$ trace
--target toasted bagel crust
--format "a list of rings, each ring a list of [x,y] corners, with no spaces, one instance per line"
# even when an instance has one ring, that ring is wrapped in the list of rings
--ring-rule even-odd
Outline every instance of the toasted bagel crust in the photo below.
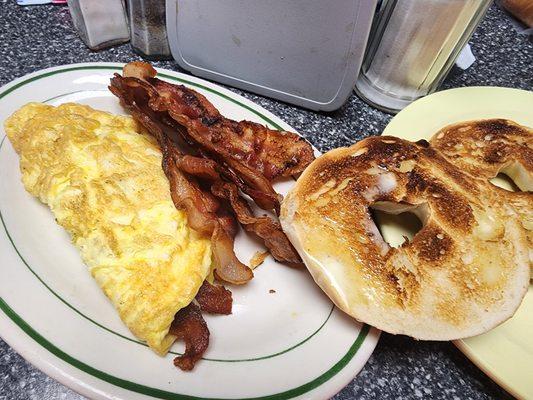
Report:
[[[478,121],[468,121],[447,126],[442,129],[433,136],[430,144],[452,163],[472,177],[486,182],[495,177],[501,172],[507,174],[522,192],[512,192],[493,186],[494,195],[508,203],[520,216],[521,222],[528,235],[530,258],[530,267],[533,272],[533,130],[529,128],[504,119],[491,119]]]
[[[341,309],[357,319],[391,333],[405,334],[419,339],[448,340],[476,335],[492,328],[512,316],[526,292],[529,280],[527,240],[517,215],[505,205],[489,199],[490,186],[462,173],[424,141],[413,143],[397,138],[384,136],[368,138],[350,147],[333,150],[320,157],[308,167],[282,205],[281,220],[283,228],[299,252],[317,283]],[[408,209],[418,214],[424,225],[410,243],[405,243],[399,248],[392,248],[383,240],[370,214],[370,206],[393,213],[400,213]]]
[[[477,121],[468,121],[446,126],[434,135],[431,140],[431,146],[437,150],[449,160],[454,165],[472,176],[487,179],[491,179],[501,172],[508,174],[522,191],[533,191],[533,130],[529,128],[504,119],[489,119]]]

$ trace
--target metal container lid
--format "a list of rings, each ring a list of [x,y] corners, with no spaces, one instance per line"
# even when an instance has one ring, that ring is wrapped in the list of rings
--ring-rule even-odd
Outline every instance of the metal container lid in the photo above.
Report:
[[[167,0],[167,33],[172,54],[180,66],[196,75],[315,110],[331,111],[341,107],[350,95],[359,72],[377,0],[338,0],[334,2],[319,0],[227,0],[223,1],[197,0]]]

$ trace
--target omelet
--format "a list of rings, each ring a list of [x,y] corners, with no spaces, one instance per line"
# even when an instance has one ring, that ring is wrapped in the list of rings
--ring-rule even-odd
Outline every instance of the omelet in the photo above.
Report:
[[[19,156],[23,183],[27,191],[49,206],[58,223],[68,231],[90,272],[116,308],[122,320],[133,334],[161,355],[165,354],[175,339],[168,331],[177,311],[189,304],[210,272],[212,260],[210,238],[203,237],[188,226],[185,211],[176,209],[170,197],[169,184],[161,168],[162,155],[155,141],[131,117],[114,115],[82,105],[69,103],[55,107],[38,103],[30,103],[15,112],[5,123],[6,134]]]

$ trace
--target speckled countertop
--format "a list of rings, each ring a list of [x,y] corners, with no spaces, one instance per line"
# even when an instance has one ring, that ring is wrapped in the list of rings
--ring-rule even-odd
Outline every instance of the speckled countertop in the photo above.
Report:
[[[406,337],[383,334],[374,353],[358,377],[336,396],[336,400],[356,398],[361,399],[433,398],[438,399],[505,399],[510,397],[478,369],[450,342],[417,342]],[[0,86],[13,79],[42,68],[79,62],[102,61],[127,62],[138,58],[127,44],[98,52],[89,51],[75,34],[68,11],[65,7],[51,6],[17,7],[14,0],[0,0]],[[444,83],[443,89],[463,86],[490,85],[533,90],[533,45],[531,39],[517,33],[509,16],[496,6],[492,7],[470,41],[477,62],[466,71],[453,70]],[[232,89],[266,108],[289,123],[322,151],[352,143],[368,135],[378,134],[386,126],[391,116],[370,107],[353,95],[340,110],[330,113],[316,113],[238,90]],[[23,399],[81,399],[82,397],[53,380],[30,365],[0,339],[0,400]],[[177,70],[181,70],[174,62],[155,62],[156,66]]]

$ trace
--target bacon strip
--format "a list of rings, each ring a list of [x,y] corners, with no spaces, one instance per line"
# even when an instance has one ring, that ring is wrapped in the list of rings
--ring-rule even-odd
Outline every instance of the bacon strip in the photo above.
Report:
[[[300,266],[302,261],[282,231],[279,223],[266,216],[255,217],[246,199],[240,196],[239,190],[251,197],[259,207],[279,213],[281,197],[273,190],[271,181],[280,176],[287,176],[301,172],[314,159],[311,147],[295,134],[270,130],[261,125],[245,121],[237,122],[224,118],[204,96],[181,85],[172,85],[155,78],[157,72],[147,63],[135,62],[125,65],[123,78],[116,73],[109,88],[132,114],[157,140],[163,155],[162,168],[169,181],[172,199],[177,209],[186,209],[189,226],[197,231],[210,236],[216,268],[214,272],[218,279],[237,284],[245,283],[253,277],[252,271],[238,260],[233,250],[233,241],[237,228],[235,221],[220,204],[219,198],[229,205],[245,229],[261,237],[276,260]],[[185,341],[185,354],[174,359],[174,365],[185,371],[191,370],[207,349],[209,342],[209,331],[200,311],[230,315],[232,306],[232,293],[222,286],[211,285],[206,280],[199,290],[195,299],[198,305],[191,303],[177,313],[168,332]],[[185,148],[194,155],[183,154],[181,148]]]
[[[132,98],[133,102],[144,105],[143,112],[152,116],[151,120],[155,120],[167,130],[172,130],[167,133],[172,137],[179,135],[187,145],[198,150],[202,156],[214,159],[224,171],[224,175],[238,185],[241,190],[248,195],[262,208],[268,210],[274,209],[279,214],[281,197],[275,192],[269,180],[261,174],[239,161],[217,153],[217,147],[207,140],[198,135],[192,137],[186,128],[173,118],[165,104],[171,100],[165,100],[147,80],[142,80],[135,77],[124,77],[117,74],[111,79],[110,90],[118,96],[114,91],[121,91],[123,95]],[[135,75],[139,76],[140,72],[135,69]],[[218,113],[212,105],[210,106]]]
[[[123,81],[128,85],[136,83],[144,87],[149,98],[149,107],[154,111],[169,114],[166,123],[172,124],[168,119],[172,119],[184,128],[179,131],[186,142],[201,149],[204,154],[226,168],[234,170],[241,181],[233,181],[240,189],[251,197],[262,208],[268,210],[275,209],[279,214],[279,203],[281,199],[272,188],[271,181],[280,176],[286,177],[302,172],[314,159],[313,149],[304,139],[294,133],[270,129],[263,125],[248,121],[234,121],[223,116],[217,110],[203,95],[185,86],[172,84],[155,78],[156,72],[149,64],[137,62],[125,65]],[[233,176],[226,177],[233,180]]]
[[[238,220],[248,232],[251,232],[257,235],[262,239],[272,255],[277,261],[295,264],[301,264],[301,259],[283,232],[280,224],[267,216],[255,217],[247,201],[240,197],[237,186],[230,182],[224,182],[219,174],[216,172],[217,164],[212,161],[192,156],[182,156],[177,163],[178,167],[196,177],[203,177],[211,182],[211,192],[217,197],[228,201]]]
[[[200,288],[195,298],[202,311],[215,314],[222,314],[227,315],[232,313],[232,293],[223,286],[217,285],[213,285],[206,281],[203,284]]]
[[[193,369],[196,362],[200,359],[207,349],[209,344],[209,338],[210,334],[207,325],[200,312],[200,308],[193,303],[178,311],[170,328],[169,333],[175,336],[179,340],[185,340],[185,353],[179,356],[174,359],[174,365],[185,371],[189,371]]]
[[[237,187],[231,183],[219,181],[215,183],[211,186],[211,190],[214,195],[229,201],[239,221],[246,230],[255,234],[262,239],[276,261],[288,263],[292,266],[301,266],[301,260],[298,254],[286,236],[283,232],[280,224],[267,216],[255,217],[247,202],[239,196]]]
[[[297,173],[313,159],[311,147],[294,134],[270,130],[263,126],[246,121],[236,122],[223,117],[218,111],[204,96],[182,85],[174,85],[155,78],[156,72],[149,64],[136,62],[125,65],[123,78],[117,73],[111,81],[111,90],[129,104],[134,117],[142,122],[154,136],[166,136],[161,141],[171,150],[170,160],[166,160],[171,177],[176,181],[180,176],[186,179],[194,177],[202,181],[202,191],[198,184],[194,185],[203,195],[203,208],[201,201],[194,201],[195,197],[176,189],[188,187],[182,182],[178,185],[171,185],[173,193],[187,200],[175,200],[176,205],[184,203],[187,210],[194,207],[201,212],[191,215],[191,227],[197,219],[200,228],[210,225],[207,231],[212,233],[215,260],[222,265],[229,265],[225,271],[217,268],[214,275],[226,281],[229,277],[221,275],[221,271],[230,277],[240,273],[241,267],[233,269],[227,248],[234,243],[227,241],[227,235],[231,240],[236,232],[229,217],[217,215],[220,206],[209,196],[212,194],[227,201],[245,229],[256,234],[260,237],[276,260],[300,265],[301,260],[283,232],[279,223],[266,216],[256,217],[245,199],[241,195],[240,191],[250,196],[258,206],[266,210],[275,210],[278,214],[281,197],[273,189],[270,181],[286,172]],[[189,146],[190,152],[199,156],[185,155],[176,149],[175,141],[180,141],[180,145]],[[216,216],[217,226],[212,226],[202,219],[209,213]],[[285,160],[282,164],[276,159],[278,155]],[[142,115],[136,115],[136,108]]]
[[[187,128],[188,133],[193,139],[218,155],[238,161],[255,171],[259,172],[270,181],[280,176],[287,177],[302,172],[314,158],[312,147],[302,138],[294,133],[269,129],[263,125],[248,121],[239,122],[223,117],[203,95],[185,86],[172,84],[158,79],[154,76],[145,76],[146,81],[150,83],[160,96],[157,105],[159,111],[167,111],[178,122]],[[127,70],[124,76],[128,76]]]
[[[217,277],[229,283],[242,284],[253,278],[253,272],[238,260],[233,249],[233,241],[234,231],[229,229],[230,225],[225,217],[219,218],[216,214],[220,203],[208,192],[202,191],[197,182],[184,175],[177,166],[175,160],[180,158],[182,154],[169,137],[171,133],[167,132],[169,128],[160,122],[157,115],[146,106],[142,106],[147,99],[144,89],[139,84],[132,87],[124,88],[121,81],[113,78],[110,90],[121,99],[122,104],[131,112],[133,117],[143,125],[157,140],[163,155],[162,167],[169,181],[172,199],[177,209],[186,209],[189,226],[199,232],[211,236]]]

